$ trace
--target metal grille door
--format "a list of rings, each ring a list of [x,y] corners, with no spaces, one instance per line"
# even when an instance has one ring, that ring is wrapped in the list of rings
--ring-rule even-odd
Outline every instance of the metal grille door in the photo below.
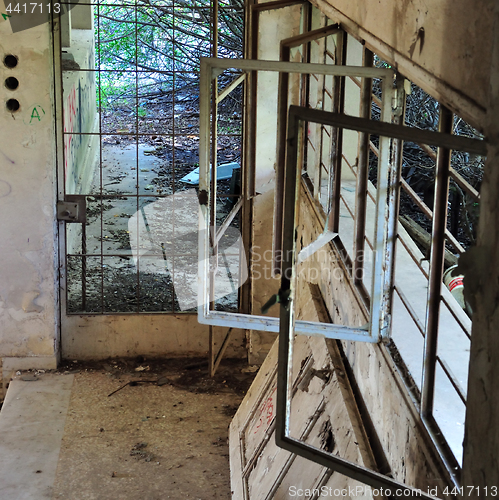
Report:
[[[197,215],[199,122],[199,58],[209,56],[242,57],[243,5],[231,2],[159,0],[103,1],[74,3],[60,21],[63,168],[60,174],[60,198],[58,215],[65,228],[62,307],[68,315],[139,313],[174,313],[194,311],[196,307],[197,281]],[[226,103],[219,119],[218,164],[229,165],[225,183],[225,195],[218,202],[222,214],[232,208],[231,196],[235,196],[234,179],[239,169],[241,153],[241,99],[232,99]],[[224,300],[224,307],[237,308],[237,291]]]

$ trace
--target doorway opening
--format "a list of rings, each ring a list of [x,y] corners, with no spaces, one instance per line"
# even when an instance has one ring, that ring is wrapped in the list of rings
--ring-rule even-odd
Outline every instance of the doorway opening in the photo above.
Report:
[[[63,175],[59,216],[65,220],[66,270],[62,301],[66,314],[175,313],[195,311],[197,303],[197,203],[199,155],[199,62],[201,57],[215,56],[233,58],[242,58],[244,31],[244,3],[237,0],[216,2],[212,0],[180,1],[123,0],[115,1],[98,0],[90,2],[76,2],[61,19],[61,57],[63,100]],[[219,106],[216,164],[225,174],[218,179],[222,186],[217,196],[218,226],[239,197],[242,125],[242,91],[240,87]],[[238,310],[238,293],[236,288],[227,295],[218,299],[216,306],[221,309]],[[231,84],[232,74],[218,80],[220,89]],[[236,216],[231,224],[236,233],[241,222]]]

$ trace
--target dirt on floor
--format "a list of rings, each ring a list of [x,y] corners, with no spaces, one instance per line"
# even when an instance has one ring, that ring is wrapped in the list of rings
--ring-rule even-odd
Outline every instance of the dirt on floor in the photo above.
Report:
[[[206,360],[200,358],[151,360],[140,357],[135,359],[116,359],[98,363],[67,362],[60,370],[76,373],[59,460],[53,499],[90,500],[154,500],[191,498],[196,500],[231,499],[228,455],[228,426],[256,373],[244,360],[224,360],[214,378],[208,377]]]

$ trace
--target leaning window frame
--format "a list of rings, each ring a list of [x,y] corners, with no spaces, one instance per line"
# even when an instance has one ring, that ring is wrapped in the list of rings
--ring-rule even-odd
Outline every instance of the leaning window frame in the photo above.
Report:
[[[285,188],[283,228],[283,252],[284,258],[282,266],[281,291],[289,291],[289,303],[281,304],[280,313],[279,346],[278,357],[278,375],[276,410],[276,444],[280,447],[314,462],[375,488],[389,489],[397,497],[402,497],[416,495],[422,498],[435,498],[398,481],[310,445],[290,436],[291,400],[290,394],[291,388],[290,380],[292,376],[293,342],[297,330],[293,307],[297,259],[297,246],[295,230],[298,224],[299,212],[298,208],[301,171],[298,168],[298,152],[299,128],[303,122],[312,122],[354,130],[379,136],[381,145],[383,136],[395,139],[416,141],[437,146],[447,153],[451,150],[462,150],[482,155],[486,155],[486,145],[484,141],[455,136],[447,133],[426,131],[404,126],[295,106],[290,106],[288,114],[288,128],[285,173],[286,184]],[[383,168],[380,161],[378,169],[378,191],[380,190],[380,173]],[[377,204],[383,199],[378,192]],[[379,236],[377,227],[376,238]]]
[[[215,311],[210,309],[210,291],[212,280],[210,273],[210,259],[217,258],[216,248],[210,247],[210,201],[212,194],[212,187],[217,184],[210,177],[210,150],[211,140],[210,108],[212,92],[212,82],[226,69],[238,69],[244,72],[257,71],[269,71],[283,73],[306,73],[337,76],[368,78],[379,78],[382,83],[382,99],[381,120],[389,124],[392,116],[392,104],[395,93],[393,82],[395,73],[392,69],[380,68],[368,68],[360,66],[342,66],[307,63],[255,60],[241,60],[210,58],[202,58],[200,68],[200,124],[199,189],[200,199],[199,222],[198,307],[198,320],[201,324],[275,332],[279,332],[279,318],[275,318],[248,314]],[[387,268],[382,264],[393,257],[393,252],[389,251],[385,242],[390,239],[386,204],[377,202],[377,219],[376,238],[374,243],[373,282],[371,300],[371,316],[368,325],[354,327],[342,325],[304,321],[296,321],[295,328],[296,333],[308,335],[319,335],[328,338],[376,343],[383,340],[388,341],[390,329],[389,316],[381,306],[389,290]],[[387,173],[380,178],[387,179],[390,159],[390,137],[380,137],[380,172]],[[387,182],[378,187],[378,200],[384,200],[392,187]],[[216,148],[216,136],[212,147]],[[212,169],[215,176],[217,169]]]

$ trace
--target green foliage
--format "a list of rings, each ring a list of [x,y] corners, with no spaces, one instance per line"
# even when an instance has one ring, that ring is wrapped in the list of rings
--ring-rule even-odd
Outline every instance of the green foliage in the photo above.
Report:
[[[200,57],[212,56],[211,1],[195,0],[187,2],[176,1],[173,8],[170,3],[148,0],[137,0],[137,8],[121,6],[112,2],[95,7],[96,64],[100,70],[100,93],[97,97],[102,110],[117,103],[125,104],[138,93],[139,97],[164,94],[173,90],[177,91],[197,85]],[[219,22],[218,27],[219,55],[225,57],[241,57],[243,38],[243,3],[236,0],[226,0],[219,3]]]

